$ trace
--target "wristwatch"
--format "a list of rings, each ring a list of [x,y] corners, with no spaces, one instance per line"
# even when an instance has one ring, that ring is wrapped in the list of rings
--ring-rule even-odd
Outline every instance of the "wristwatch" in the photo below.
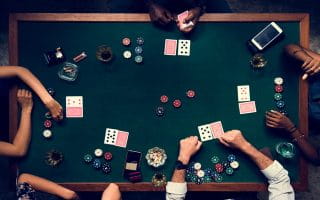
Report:
[[[187,169],[188,165],[183,164],[181,161],[177,160],[176,162],[175,169],[180,170]]]

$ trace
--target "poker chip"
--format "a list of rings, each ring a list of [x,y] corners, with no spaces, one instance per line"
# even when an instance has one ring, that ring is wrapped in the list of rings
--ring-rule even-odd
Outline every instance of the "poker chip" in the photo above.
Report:
[[[47,129],[45,129],[42,133],[43,137],[47,138],[51,138],[52,136],[52,134],[51,130]]]
[[[226,168],[230,166],[230,162],[229,161],[225,161],[223,162],[222,163],[223,167]]]
[[[210,176],[211,178],[213,171],[211,168],[208,168],[204,170],[205,174],[205,176]]]
[[[138,37],[136,41],[138,45],[143,45],[144,43],[144,39],[142,37]]]
[[[53,96],[54,96],[55,92],[56,91],[52,88],[48,88],[47,90],[50,95]]]
[[[276,106],[280,109],[282,109],[285,105],[284,101],[281,100],[276,102]]]
[[[168,96],[164,95],[163,94],[160,98],[160,101],[163,103],[167,103],[169,99]]]
[[[196,170],[200,170],[201,168],[201,163],[198,162],[194,164],[194,169]]]
[[[211,175],[212,179],[216,179],[214,178],[216,177],[220,174],[215,171],[212,171]]]
[[[203,179],[199,177],[197,177],[195,183],[198,184],[202,184],[203,183]]]
[[[127,59],[131,58],[132,54],[131,55],[131,51],[127,50],[123,52],[123,57]]]
[[[103,150],[101,149],[95,149],[94,154],[96,157],[101,157],[103,154]]]
[[[192,181],[192,179],[195,175],[192,173],[188,173],[186,174],[186,178],[188,181]]]
[[[197,176],[201,178],[205,176],[205,172],[203,170],[199,170],[198,172],[197,170]]]
[[[274,84],[277,85],[282,85],[283,83],[284,82],[282,77],[278,77],[274,78]]]
[[[211,162],[215,164],[219,162],[220,160],[218,156],[214,156],[211,158]]]
[[[104,162],[102,166],[102,170],[105,174],[109,174],[111,171],[111,165],[109,163],[105,162],[105,164]]]
[[[239,167],[239,162],[238,161],[234,161],[230,163],[230,167],[234,169],[238,169]]]
[[[104,159],[108,161],[112,159],[112,153],[110,152],[106,152],[104,155]]]
[[[277,93],[279,93],[283,92],[283,86],[281,85],[276,85],[275,88],[274,88]]]
[[[50,112],[46,112],[45,114],[45,118],[48,119],[52,119],[52,116]]]
[[[280,93],[275,93],[274,95],[274,99],[277,101],[281,100],[282,98],[282,94]]]
[[[93,159],[93,158],[90,154],[86,154],[86,156],[85,154],[83,158],[86,163],[90,163]]]
[[[156,115],[159,116],[163,116],[164,114],[164,108],[162,107],[157,107],[156,111]]]
[[[221,163],[217,163],[216,165],[215,163],[215,168],[216,172],[221,173],[224,171],[224,168],[222,164]]]
[[[196,182],[198,178],[197,176],[193,176],[191,179],[191,182]]]
[[[143,57],[139,55],[135,56],[135,62],[138,63],[142,63],[143,61]]]
[[[144,51],[143,50],[141,46],[137,46],[136,48],[135,46],[135,52],[136,54],[140,54]]]
[[[205,183],[209,183],[213,181],[212,180],[211,176],[205,176],[203,179],[204,184]]]
[[[194,98],[195,96],[195,91],[193,90],[188,90],[186,93],[187,97],[190,98]]]
[[[162,187],[166,185],[167,179],[166,181],[166,176],[162,173],[158,173],[154,174],[151,181],[153,185],[153,186],[158,187]]]
[[[177,99],[173,101],[173,105],[176,109],[177,108],[181,107],[181,103],[182,104],[180,100],[178,99]]]
[[[236,156],[232,154],[229,154],[227,158],[229,162],[232,162],[236,160]]]
[[[44,127],[47,128],[51,128],[52,127],[52,123],[50,119],[49,121],[48,119],[44,121]]]
[[[122,40],[122,44],[125,46],[129,46],[131,42],[131,40],[130,39],[126,37],[127,38],[123,38]]]
[[[94,159],[92,165],[95,169],[99,169],[101,166],[101,161],[98,159]]]
[[[225,173],[228,175],[232,175],[234,171],[233,168],[229,167],[227,169],[226,167]]]
[[[279,110],[280,113],[286,116],[288,115],[287,111],[285,110]]]
[[[215,182],[222,182],[223,181],[223,177],[222,176],[218,174],[218,175],[214,177]]]

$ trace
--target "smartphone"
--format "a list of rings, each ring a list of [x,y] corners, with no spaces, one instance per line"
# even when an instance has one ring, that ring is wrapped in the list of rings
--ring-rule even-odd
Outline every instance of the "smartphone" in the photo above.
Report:
[[[128,150],[125,163],[124,170],[124,176],[126,176],[131,172],[138,171],[140,166],[141,154],[141,152],[136,151]]]
[[[275,22],[272,22],[268,25],[261,31],[255,36],[251,39],[251,43],[258,49],[261,51],[262,50],[266,47],[274,40],[279,36],[280,36],[283,31]]]

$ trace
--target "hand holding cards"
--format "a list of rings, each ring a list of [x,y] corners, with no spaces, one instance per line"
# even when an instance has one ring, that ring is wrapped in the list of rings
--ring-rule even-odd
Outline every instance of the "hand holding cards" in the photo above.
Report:
[[[198,127],[199,135],[200,133],[200,138],[202,142],[211,140],[216,139],[220,137],[224,134],[224,132],[221,121],[216,121],[218,122],[214,122],[207,124],[199,126]]]
[[[187,23],[185,23],[185,19],[188,17],[189,13],[189,11],[187,10],[183,12],[178,15],[177,16],[178,22],[180,25],[180,29],[183,29],[181,30],[194,26],[194,23],[191,21],[190,21]]]

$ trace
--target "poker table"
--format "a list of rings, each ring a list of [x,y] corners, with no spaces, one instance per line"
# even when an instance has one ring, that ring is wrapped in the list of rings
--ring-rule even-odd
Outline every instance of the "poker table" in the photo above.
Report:
[[[248,140],[258,148],[269,147],[275,159],[279,160],[289,172],[292,183],[296,190],[307,190],[307,165],[299,151],[293,159],[285,159],[276,154],[275,145],[279,142],[290,140],[278,132],[265,126],[264,115],[267,110],[276,109],[274,98],[274,78],[279,76],[284,79],[284,91],[285,109],[290,117],[304,134],[308,134],[308,107],[307,103],[308,86],[306,81],[301,81],[301,73],[292,61],[283,54],[283,47],[290,43],[298,43],[308,48],[309,36],[309,15],[304,13],[288,14],[204,14],[193,33],[186,35],[178,31],[174,24],[164,29],[151,24],[148,14],[95,14],[18,13],[10,15],[9,41],[10,65],[24,65],[37,76],[45,86],[55,90],[55,97],[65,108],[66,96],[83,96],[84,118],[66,118],[60,123],[53,122],[52,138],[46,139],[42,136],[45,108],[38,98],[34,97],[34,108],[32,116],[32,139],[28,155],[14,166],[21,173],[26,172],[47,178],[74,190],[81,191],[101,191],[111,182],[117,182],[123,191],[157,191],[165,189],[154,187],[151,183],[152,176],[157,172],[164,173],[170,180],[178,153],[179,140],[191,135],[199,135],[197,126],[221,120],[224,130],[239,129]],[[201,163],[203,168],[212,167],[211,158],[214,154],[224,161],[229,154],[234,154],[241,165],[232,176],[224,175],[221,183],[188,184],[189,191],[266,191],[266,180],[254,163],[238,150],[227,148],[214,139],[203,143],[201,150],[191,160]],[[284,31],[284,37],[263,52],[268,62],[264,69],[256,70],[248,64],[252,56],[245,43],[271,21],[277,22]],[[46,66],[42,53],[60,47],[65,53],[68,61],[73,62],[72,58],[84,50],[89,57],[78,63],[79,75],[75,81],[69,82],[59,79],[57,73],[62,65]],[[140,163],[144,181],[132,184],[122,177],[127,150],[134,150],[143,153]],[[113,153],[111,174],[106,175],[84,162],[83,156],[88,153],[92,155],[96,147]],[[163,54],[165,39],[186,39],[191,41],[191,56],[167,56]],[[237,85],[250,85],[251,100],[256,102],[257,112],[240,116],[237,98]],[[127,147],[123,148],[104,144],[105,128],[113,128],[129,132]],[[145,157],[147,150],[156,146],[165,149],[168,158],[164,166],[157,170],[148,166]],[[19,113],[15,96],[17,88],[24,86],[17,82],[10,90],[10,135],[13,139],[18,127]],[[133,57],[136,37],[143,37],[143,62],[138,64],[132,58],[126,59],[122,57],[123,50],[132,50]],[[63,152],[64,160],[58,167],[49,167],[44,161],[45,153],[53,149]],[[103,63],[96,59],[96,48],[101,45],[106,45],[112,48],[114,56],[110,63]],[[160,117],[155,114],[155,109],[159,106],[163,106],[165,110],[164,116]],[[123,46],[121,42],[124,37],[130,37],[132,44],[128,47]],[[179,108],[174,108],[171,103],[175,99],[180,99],[183,105]],[[195,98],[186,98],[187,89],[193,89],[196,93]],[[160,97],[163,93],[169,97],[169,102],[165,104],[160,102]]]

